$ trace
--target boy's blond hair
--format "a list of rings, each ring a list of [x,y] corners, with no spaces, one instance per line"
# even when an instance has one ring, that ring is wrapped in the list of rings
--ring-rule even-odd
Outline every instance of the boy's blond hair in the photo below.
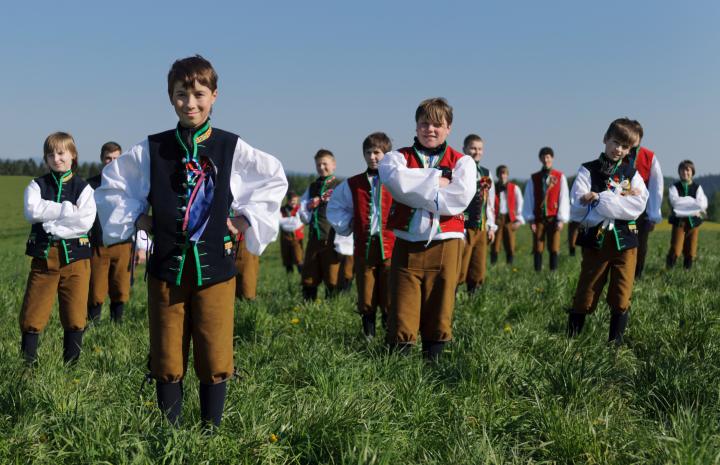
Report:
[[[78,154],[76,145],[74,139],[69,133],[63,132],[56,132],[49,135],[45,140],[43,146],[43,159],[47,164],[46,157],[57,149],[62,149],[71,152],[73,159],[71,168],[74,172],[78,165]]]
[[[318,160],[322,158],[326,158],[327,157],[332,159],[335,160],[335,156],[334,155],[330,150],[324,149],[319,149],[315,155],[313,160]]]
[[[416,123],[423,119],[427,120],[430,123],[440,126],[445,122],[449,127],[452,123],[453,119],[453,108],[448,103],[446,99],[441,97],[436,97],[423,100],[416,109],[415,118]]]

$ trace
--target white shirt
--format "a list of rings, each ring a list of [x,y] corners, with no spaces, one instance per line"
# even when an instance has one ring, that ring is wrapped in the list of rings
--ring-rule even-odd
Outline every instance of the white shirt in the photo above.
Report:
[[[461,156],[453,170],[452,180],[446,188],[440,188],[439,181],[442,172],[434,168],[408,168],[404,155],[397,151],[391,151],[385,155],[379,166],[380,179],[396,201],[417,210],[410,223],[408,231],[394,230],[396,237],[412,242],[464,238],[464,232],[438,232],[439,216],[453,216],[463,213],[475,194],[476,188],[476,164],[470,156]],[[426,160],[425,166],[430,166],[431,160]]]
[[[251,226],[244,233],[247,250],[254,255],[260,255],[269,243],[275,240],[278,232],[280,204],[287,190],[288,184],[281,164],[275,157],[254,148],[238,137],[231,165],[230,188],[232,195],[231,208],[235,215],[245,217]],[[150,155],[148,138],[134,146],[104,168],[102,174],[102,183],[95,193],[99,216],[103,230],[103,240],[106,245],[122,242],[131,237],[135,231],[135,220],[148,210],[148,195],[150,191]]]
[[[353,230],[354,207],[352,194],[347,180],[345,180],[335,189],[327,207],[327,216],[328,220],[338,234],[346,236],[352,234]],[[365,174],[368,178],[370,186],[370,197],[372,201],[370,205],[370,235],[380,235],[382,226],[380,197],[381,185],[379,181],[379,176],[368,176]]]
[[[669,201],[675,216],[680,217],[691,217],[698,216],[706,212],[708,205],[708,200],[701,186],[698,186],[695,198],[688,196],[680,196],[678,191],[675,185],[671,185],[668,191]]]
[[[590,171],[582,165],[572,186],[570,195],[571,201],[571,221],[577,222],[586,228],[592,228],[602,223],[605,228],[612,229],[615,220],[631,221],[637,219],[645,210],[649,194],[642,177],[636,172],[631,181],[630,189],[636,189],[641,193],[637,195],[622,195],[609,189],[599,193],[599,197],[596,206],[583,205],[580,199],[591,190],[591,178]]]
[[[75,205],[69,201],[58,202],[42,199],[40,187],[33,179],[24,191],[24,216],[31,224],[42,223],[44,231],[51,236],[60,239],[74,239],[87,234],[93,225],[96,213],[96,206],[93,194],[93,190],[88,184],[80,194]]]
[[[660,223],[662,219],[661,209],[664,189],[664,180],[659,162],[658,161],[657,156],[653,156],[653,160],[651,165],[649,181],[647,187],[649,192],[649,196],[646,210],[648,215],[648,219],[654,223]]]
[[[526,224],[522,214],[524,202],[522,192],[520,188],[517,184],[513,184],[513,187],[515,195],[516,211],[512,213],[515,213],[516,221],[522,224]],[[504,191],[499,193],[498,198],[499,198],[498,207],[498,214],[505,215],[509,214],[508,208],[507,193],[508,192]]]

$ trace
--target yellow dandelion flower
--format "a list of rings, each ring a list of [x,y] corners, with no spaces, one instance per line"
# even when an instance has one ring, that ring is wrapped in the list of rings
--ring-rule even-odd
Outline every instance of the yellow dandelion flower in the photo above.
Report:
[[[505,323],[503,330],[506,333],[511,333],[512,331],[512,327],[509,323]]]
[[[292,311],[296,312],[300,312],[301,311],[301,307],[300,306],[297,306],[293,307]]]
[[[77,378],[76,378],[71,381],[75,384],[79,384],[80,380]]]
[[[103,351],[102,350],[99,346],[95,346],[93,349],[93,350],[95,353],[99,353]]]
[[[513,267],[512,270],[513,274],[514,273],[518,272],[518,268]]]
[[[291,324],[295,325],[300,323],[300,319],[298,318],[292,318],[290,321]]]
[[[276,443],[279,439],[277,435],[273,433],[269,435],[269,441],[272,443]]]
[[[145,407],[154,407],[155,403],[155,402],[149,400],[144,403]]]
[[[536,289],[535,287],[535,291],[538,293],[542,293],[543,292],[543,288],[538,287]]]

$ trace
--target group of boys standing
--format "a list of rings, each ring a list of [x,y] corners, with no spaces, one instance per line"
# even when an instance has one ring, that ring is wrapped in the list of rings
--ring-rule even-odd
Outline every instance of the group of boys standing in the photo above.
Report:
[[[406,354],[421,336],[423,356],[436,360],[452,337],[452,319],[458,282],[465,282],[469,291],[475,291],[484,281],[488,243],[506,241],[506,259],[513,262],[513,232],[527,219],[533,228],[537,270],[544,238],[550,243],[551,269],[557,266],[558,233],[569,218],[579,223],[578,244],[583,247],[582,271],[568,319],[569,335],[580,333],[586,314],[594,310],[609,274],[608,302],[612,311],[610,339],[620,343],[627,320],[638,244],[637,220],[645,210],[649,193],[641,171],[654,163],[651,155],[642,159],[637,126],[625,118],[614,121],[604,135],[605,150],[598,159],[582,165],[568,197],[565,176],[552,168],[552,150],[541,149],[542,170],[527,184],[524,207],[519,188],[507,180],[507,169],[498,169],[499,183],[495,185],[481,164],[483,140],[472,134],[464,140],[464,155],[446,144],[453,122],[453,110],[444,98],[423,100],[415,112],[416,138],[412,144],[394,151],[386,134],[370,134],[362,144],[367,170],[340,183],[334,175],[335,160],[331,151],[319,150],[314,159],[319,176],[299,200],[296,195],[280,210],[288,185],[280,161],[253,147],[234,134],[211,126],[209,116],[217,95],[217,75],[209,62],[199,55],[175,61],[167,76],[168,94],[179,120],[176,128],[150,136],[106,165],[99,180],[90,185],[74,174],[78,154],[71,136],[56,132],[44,142],[44,159],[51,172],[32,181],[25,192],[25,217],[33,224],[26,251],[33,259],[20,318],[22,353],[29,362],[35,359],[39,334],[47,323],[56,294],[60,297],[60,319],[66,331],[65,361],[77,360],[87,316],[95,319],[104,298],[104,283],[91,293],[89,276],[93,246],[98,251],[93,270],[125,270],[133,236],[143,230],[153,235],[153,248],[148,264],[149,371],[155,382],[158,405],[171,424],[178,424],[183,400],[183,382],[192,341],[195,371],[199,379],[201,420],[209,425],[220,425],[226,394],[226,381],[233,376],[233,311],[236,294],[245,295],[237,272],[250,276],[257,267],[257,258],[282,229],[284,263],[289,273],[296,265],[301,273],[304,298],[314,300],[323,282],[330,297],[339,289],[340,251],[346,268],[354,267],[363,332],[373,338],[379,308],[390,348]],[[688,252],[693,254],[702,210],[702,189],[692,182],[693,166],[681,168],[681,181],[669,193],[675,201],[673,241],[689,238]],[[127,297],[126,286],[110,291],[112,318],[119,320]],[[302,223],[308,225],[309,240],[302,258]],[[88,234],[96,218],[96,203],[99,222],[93,234]],[[107,158],[118,152],[120,147],[108,147]],[[491,260],[496,260],[499,250],[494,245]]]

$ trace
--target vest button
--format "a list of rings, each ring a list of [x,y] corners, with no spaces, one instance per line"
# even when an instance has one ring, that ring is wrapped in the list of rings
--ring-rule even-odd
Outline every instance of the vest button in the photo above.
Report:
[[[180,209],[183,213],[184,212],[188,209],[187,208],[186,206],[182,206],[181,208],[180,206]]]
[[[181,163],[185,164],[187,162],[187,158],[185,157],[184,156],[181,160]]]

